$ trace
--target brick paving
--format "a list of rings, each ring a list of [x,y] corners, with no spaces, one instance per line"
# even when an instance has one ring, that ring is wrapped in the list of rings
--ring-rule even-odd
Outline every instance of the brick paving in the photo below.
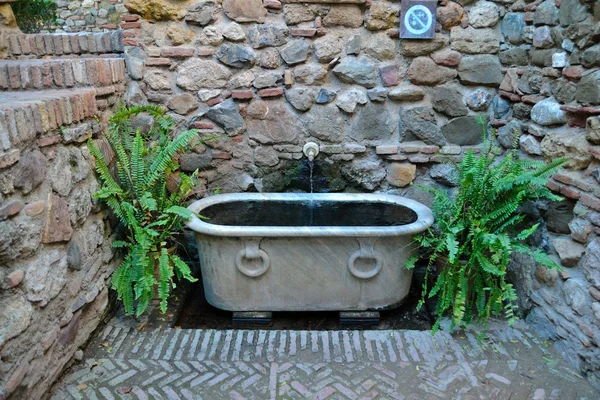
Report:
[[[488,336],[480,343],[473,332],[462,332],[452,335],[442,332],[432,336],[428,331],[328,331],[208,330],[157,329],[142,332],[130,327],[108,325],[89,344],[83,361],[71,369],[56,386],[50,399],[187,399],[354,399],[534,399],[538,400],[599,399],[600,395],[584,379],[567,366],[564,361],[524,326],[518,329],[505,327],[489,331]]]

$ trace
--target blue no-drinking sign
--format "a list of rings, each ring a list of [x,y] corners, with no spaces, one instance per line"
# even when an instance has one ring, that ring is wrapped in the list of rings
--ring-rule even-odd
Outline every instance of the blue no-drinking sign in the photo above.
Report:
[[[403,0],[401,8],[402,13],[401,17],[400,38],[419,39],[430,39],[434,38],[436,21],[435,17],[436,13],[437,0]]]

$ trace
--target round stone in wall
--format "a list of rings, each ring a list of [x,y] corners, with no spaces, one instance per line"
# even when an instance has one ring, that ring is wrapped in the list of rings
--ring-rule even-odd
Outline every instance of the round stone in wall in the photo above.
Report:
[[[492,101],[493,95],[489,92],[485,90],[481,89],[477,89],[466,96],[467,106],[474,111],[483,111],[487,110]]]
[[[197,3],[193,4],[189,7],[186,15],[185,20],[188,24],[203,26],[208,24],[214,19],[215,7],[215,2],[212,0],[207,0]]]
[[[475,6],[470,9],[469,14],[469,22],[473,27],[478,28],[482,28],[491,27],[495,26],[498,22],[500,17],[500,11],[499,7],[495,4],[491,2],[487,1],[478,1]]]
[[[227,40],[234,41],[243,41],[246,37],[246,35],[244,31],[240,25],[234,22],[225,27],[222,32],[222,34]]]

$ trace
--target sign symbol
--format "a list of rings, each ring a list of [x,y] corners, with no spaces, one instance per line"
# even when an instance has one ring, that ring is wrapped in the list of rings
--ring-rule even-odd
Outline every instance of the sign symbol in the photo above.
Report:
[[[426,32],[431,28],[433,21],[432,13],[429,9],[422,5],[414,5],[408,9],[405,15],[404,24],[407,30],[411,33],[417,35],[422,34]]]

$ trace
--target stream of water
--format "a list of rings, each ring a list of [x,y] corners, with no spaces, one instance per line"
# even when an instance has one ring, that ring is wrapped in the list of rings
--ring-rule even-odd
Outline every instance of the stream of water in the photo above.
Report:
[[[309,160],[310,176],[310,191],[311,195],[313,194],[313,178],[314,164],[314,160]],[[314,214],[314,207],[313,200],[312,196],[310,198],[310,213],[309,226],[313,226]]]

